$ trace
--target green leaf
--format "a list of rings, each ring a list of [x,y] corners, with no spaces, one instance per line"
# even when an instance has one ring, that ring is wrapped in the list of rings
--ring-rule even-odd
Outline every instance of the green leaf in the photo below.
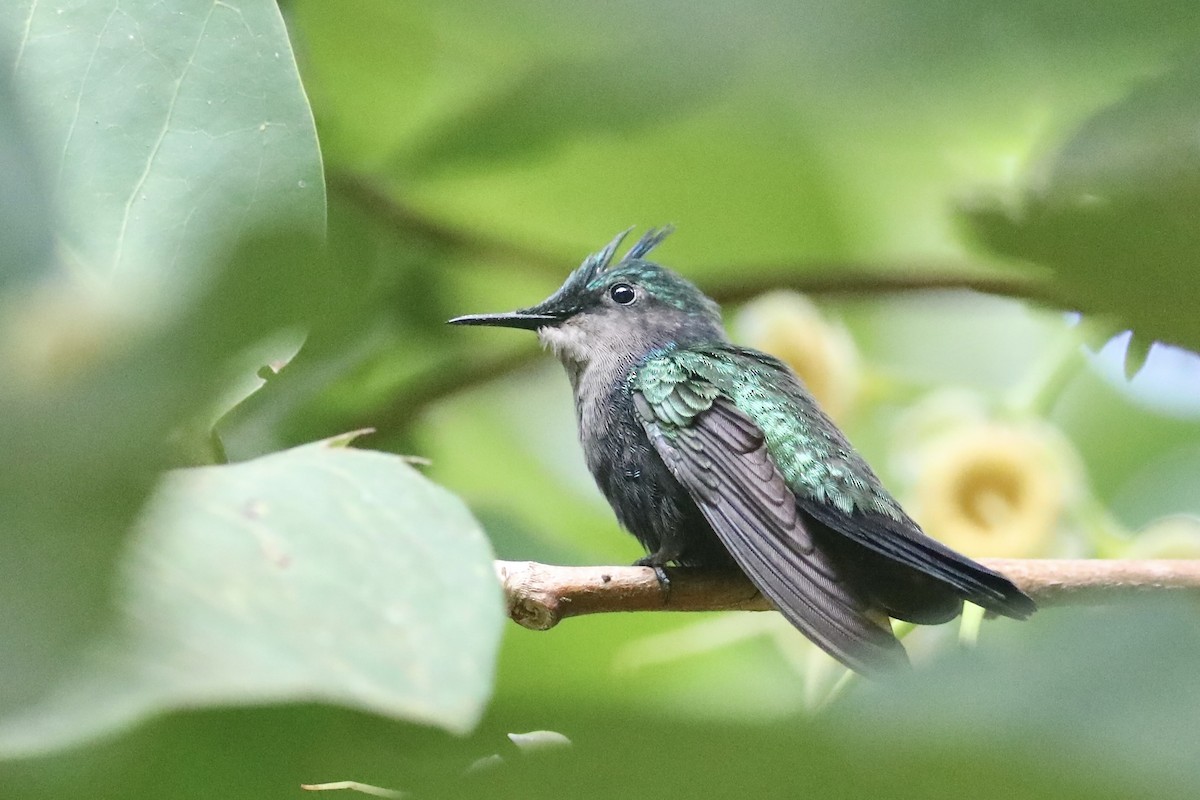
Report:
[[[47,187],[44,180],[40,156],[26,123],[23,105],[17,96],[8,74],[0,71],[0,172],[6,176],[0,188],[0,292],[42,274],[50,263],[53,230]]]
[[[1150,352],[1153,342],[1137,335],[1134,333],[1131,337],[1126,350],[1124,362],[1124,373],[1127,380],[1133,380],[1145,364]]]
[[[224,243],[265,220],[286,219],[301,226],[324,224],[324,187],[314,128],[279,10],[271,0],[132,0],[119,5],[87,3],[50,4],[18,0],[0,6],[0,41],[9,55],[3,62],[29,103],[30,122],[42,145],[61,216],[59,243],[74,267],[84,275],[140,289],[139,296],[163,302],[179,297],[191,284],[194,271],[207,263]]]
[[[314,255],[324,219],[324,192],[315,133],[278,8],[268,0],[125,2],[119,5],[19,1],[0,5],[0,158],[6,177],[0,197],[0,400],[0,607],[0,714],[33,701],[71,663],[84,636],[106,619],[112,569],[128,528],[163,466],[195,453],[197,437],[188,433],[216,402],[235,367],[231,357],[260,339],[300,323],[311,295]]]
[[[0,315],[0,551],[0,657],[0,713],[28,702],[68,666],[83,637],[101,623],[108,611],[111,572],[129,527],[162,468],[173,463],[195,463],[195,451],[207,441],[190,430],[210,412],[236,368],[231,356],[272,333],[298,324],[309,289],[315,241],[301,232],[248,238],[218,265],[201,295],[177,309],[177,316],[140,329],[104,303],[54,281],[9,302]]]
[[[82,668],[44,703],[0,726],[0,752],[8,755],[46,751],[173,709],[249,703],[324,701],[463,732],[473,727],[490,692],[503,612],[487,541],[462,503],[394,456],[317,443],[237,465],[199,468],[171,474],[147,509],[123,566],[119,624],[99,639]]]
[[[1193,265],[1200,248],[1200,220],[1194,212],[1200,200],[1200,61],[1193,61],[1146,82],[1084,123],[1042,172],[1033,176],[1015,208],[987,201],[965,212],[976,234],[994,250],[1051,268],[1057,284],[1054,294],[1066,305],[1114,319],[1122,326],[1133,327],[1140,340],[1159,340],[1200,350],[1200,321],[1190,302],[1200,291],[1200,278]]]
[[[911,731],[908,722],[919,717],[924,740],[983,746],[989,741],[999,748],[1022,753],[1025,763],[1037,763],[1040,753],[1053,752],[1065,775],[1082,786],[1099,773],[1139,785],[1147,796],[1190,796],[1200,775],[1200,763],[1195,758],[1195,720],[1200,712],[1200,685],[1193,679],[1200,638],[1194,603],[1159,596],[1105,608],[1075,608],[1040,612],[1035,624],[1001,625],[989,633],[986,625],[979,651],[951,650],[939,662],[888,687],[873,686],[849,703],[845,715],[864,729],[907,739]]]
[[[1192,799],[1200,773],[1194,734],[1200,699],[1194,675],[1199,637],[1194,603],[1160,603],[1147,606],[1048,610],[1023,623],[986,622],[979,648],[918,664],[910,676],[879,684],[854,681],[840,700],[813,716],[797,715],[786,702],[732,719],[721,708],[728,698],[697,693],[663,702],[696,667],[694,658],[664,671],[661,677],[613,669],[605,635],[568,629],[594,627],[591,620],[574,620],[560,632],[580,642],[565,655],[554,634],[522,632],[537,643],[514,668],[509,696],[498,698],[478,731],[463,740],[321,706],[227,709],[172,716],[99,744],[48,759],[0,762],[0,795],[49,800],[88,794],[125,798],[299,798],[295,785],[349,779],[432,797],[545,798],[613,796],[614,788],[635,787],[635,797],[842,798],[1123,800],[1132,797]],[[533,726],[561,731],[574,746],[522,759],[503,736],[513,730]],[[720,677],[734,694],[769,688],[772,665],[761,658],[727,663]],[[593,620],[620,639],[649,614]],[[462,774],[480,755],[502,752],[504,763],[484,773]],[[573,680],[570,692],[553,683]]]

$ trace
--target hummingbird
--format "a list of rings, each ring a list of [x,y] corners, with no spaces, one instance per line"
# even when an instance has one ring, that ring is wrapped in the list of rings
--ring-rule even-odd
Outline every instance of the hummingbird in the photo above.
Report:
[[[579,434],[587,465],[622,527],[638,539],[648,553],[636,565],[654,567],[662,582],[666,564],[687,567],[736,566],[793,626],[848,668],[875,677],[909,664],[905,650],[893,633],[889,618],[933,626],[955,618],[966,600],[996,614],[1023,620],[1035,611],[1035,603],[1008,579],[929,537],[905,511],[788,366],[770,355],[731,343],[724,330],[718,305],[687,279],[646,258],[673,228],[651,229],[614,263],[627,231],[584,260],[555,293],[537,305],[512,312],[459,316],[449,323],[531,329],[564,365],[573,391]]]

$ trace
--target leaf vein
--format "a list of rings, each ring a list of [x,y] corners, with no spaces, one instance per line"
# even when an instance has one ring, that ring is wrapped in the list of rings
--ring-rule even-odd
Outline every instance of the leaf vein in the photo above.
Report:
[[[210,7],[188,58],[175,82],[163,123],[148,156],[144,167],[124,205],[113,261],[112,272],[116,272],[121,263],[133,207],[150,174],[166,136],[170,132],[171,124],[184,81],[193,67],[201,45],[204,41],[210,23],[217,7],[224,4],[216,0]]]

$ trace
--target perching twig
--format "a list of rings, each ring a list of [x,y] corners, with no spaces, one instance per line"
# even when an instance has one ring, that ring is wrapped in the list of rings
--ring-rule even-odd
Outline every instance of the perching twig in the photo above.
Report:
[[[771,610],[771,606],[738,570],[729,569],[667,568],[669,591],[664,593],[652,569],[644,567],[563,567],[530,562],[496,561],[495,567],[506,594],[510,618],[527,628],[546,631],[567,617],[619,611],[666,611]],[[1090,560],[983,559],[981,563],[1008,576],[1040,605],[1102,605],[1134,595],[1161,592],[1185,593],[1200,599],[1200,560]]]

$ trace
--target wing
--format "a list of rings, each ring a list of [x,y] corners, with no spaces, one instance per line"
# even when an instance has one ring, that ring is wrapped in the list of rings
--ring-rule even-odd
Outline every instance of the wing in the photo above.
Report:
[[[649,439],[675,478],[685,487],[716,534],[751,581],[797,629],[844,664],[866,674],[879,674],[886,668],[907,664],[907,657],[886,622],[838,576],[826,555],[814,544],[787,483],[768,452],[762,433],[750,418],[705,380],[680,374],[665,382],[650,382],[632,395]]]
[[[774,404],[782,393],[792,407],[786,417],[806,425],[803,435],[795,436],[795,427],[778,431],[768,444],[794,490],[802,512],[853,546],[830,540],[829,555],[860,571],[861,584],[892,616],[924,624],[943,623],[957,614],[964,599],[995,613],[1019,619],[1028,618],[1036,609],[1034,602],[1008,579],[926,535],[883,487],[876,475],[835,425],[816,404],[787,367],[773,358],[752,351],[736,350],[749,360],[741,382],[734,387],[747,395],[738,399],[752,409],[764,382],[775,390]]]

